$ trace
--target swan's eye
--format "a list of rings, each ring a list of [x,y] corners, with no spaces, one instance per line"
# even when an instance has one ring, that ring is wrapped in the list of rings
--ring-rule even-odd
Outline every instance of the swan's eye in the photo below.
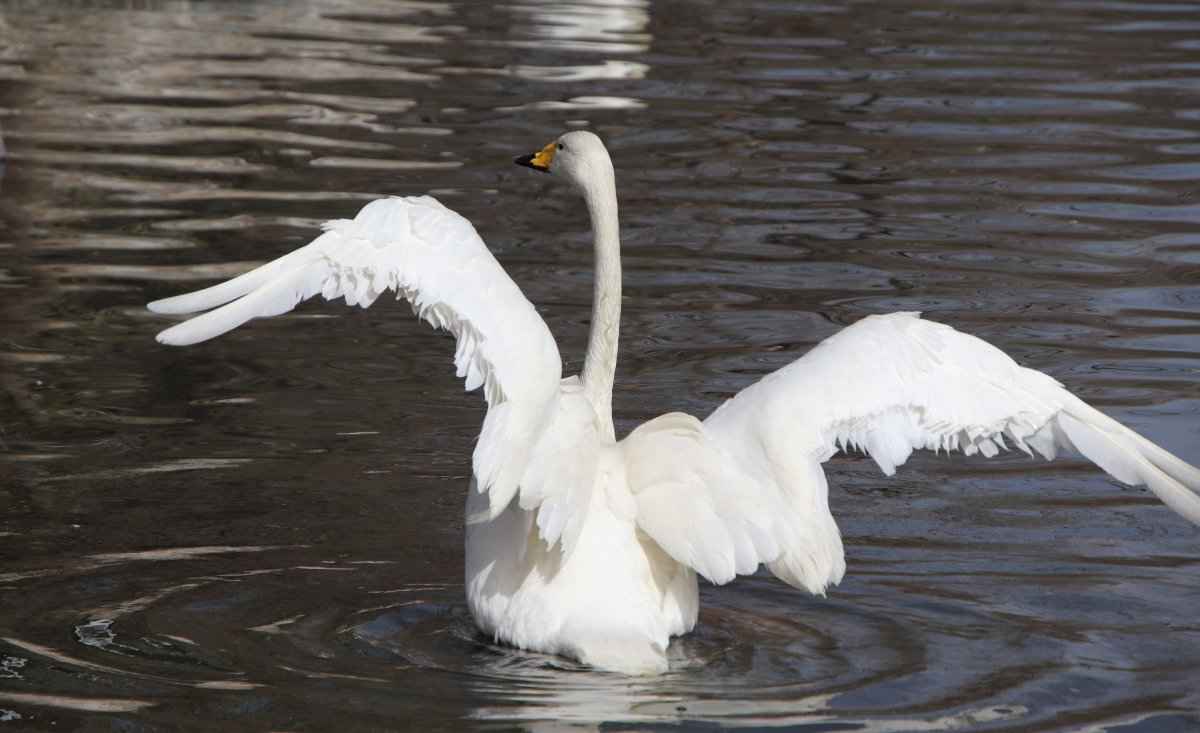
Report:
[[[564,149],[564,145],[562,143],[558,143],[557,146],[557,150],[561,151],[562,150]]]

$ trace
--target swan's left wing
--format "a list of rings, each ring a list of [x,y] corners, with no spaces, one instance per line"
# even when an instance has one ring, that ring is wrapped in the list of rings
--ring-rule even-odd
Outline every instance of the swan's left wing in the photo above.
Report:
[[[1010,446],[1051,459],[1060,448],[1076,450],[1123,483],[1146,486],[1180,515],[1200,524],[1200,471],[1081,401],[1046,374],[1020,366],[1004,353],[980,339],[920,318],[916,312],[867,317],[824,341],[800,359],[758,381],[718,408],[702,425],[708,439],[730,455],[745,476],[760,476],[780,487],[785,499],[811,516],[828,515],[824,478],[810,475],[812,467],[841,450],[853,448],[869,453],[886,475],[891,475],[916,448],[991,456]],[[784,556],[771,569],[790,583],[812,587],[823,582],[801,567],[790,573]],[[807,543],[809,552],[836,541],[834,537]],[[839,580],[841,570],[833,566],[824,583]]]
[[[482,386],[489,407],[472,463],[480,491],[487,491],[493,516],[511,502],[530,463],[530,453],[553,415],[561,374],[561,359],[553,338],[540,316],[488,250],[470,222],[431,197],[385,198],[367,204],[354,219],[326,222],[323,234],[306,246],[229,281],[195,292],[153,302],[147,307],[159,313],[186,314],[208,310],[158,334],[160,343],[183,346],[216,337],[254,318],[288,313],[300,302],[321,293],[327,300],[343,298],[347,304],[367,307],[389,289],[410,301],[417,314],[436,328],[450,330],[457,339],[455,364],[469,391]]]

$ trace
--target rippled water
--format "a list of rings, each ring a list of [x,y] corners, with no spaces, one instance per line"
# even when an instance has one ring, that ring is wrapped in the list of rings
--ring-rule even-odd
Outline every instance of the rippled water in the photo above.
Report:
[[[616,410],[620,430],[674,408],[706,414],[725,397],[865,314],[912,308],[984,336],[1194,463],[1200,462],[1200,198],[1200,5],[1174,2],[682,2],[637,0],[496,4],[379,0],[44,2],[0,1],[0,126],[9,154],[0,211],[0,730],[373,730],[596,726],[642,730],[691,724],[833,730],[1182,731],[1200,728],[1200,534],[1144,492],[1119,486],[1084,464],[919,457],[891,480],[859,456],[831,461],[832,504],[847,540],[848,579],[823,600],[760,576],[704,591],[700,627],[672,647],[673,671],[661,679],[633,680],[495,646],[475,634],[462,602],[461,506],[482,406],[450,374],[451,345],[389,302],[365,312],[317,304],[186,351],[157,346],[151,336],[166,324],[141,304],[242,270],[306,242],[319,220],[349,215],[375,195],[432,192],[469,217],[548,320],[572,372],[579,368],[589,310],[591,253],[584,212],[572,193],[509,163],[571,125],[589,125],[608,139],[620,173],[627,292]]]

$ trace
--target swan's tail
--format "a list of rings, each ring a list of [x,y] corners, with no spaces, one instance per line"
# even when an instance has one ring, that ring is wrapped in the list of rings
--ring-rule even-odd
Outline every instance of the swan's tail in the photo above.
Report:
[[[1054,424],[1062,433],[1057,436],[1061,442],[1072,446],[1085,457],[1122,482],[1133,485],[1145,485],[1167,505],[1193,523],[1200,524],[1200,470],[1175,456],[1073,396],[1071,401],[1059,414]]]

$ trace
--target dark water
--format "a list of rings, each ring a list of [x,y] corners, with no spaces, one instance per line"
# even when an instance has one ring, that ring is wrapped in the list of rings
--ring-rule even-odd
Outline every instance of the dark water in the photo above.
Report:
[[[306,242],[319,220],[350,215],[372,196],[433,192],[472,220],[557,335],[570,372],[579,369],[589,311],[591,254],[584,213],[573,194],[509,163],[571,125],[588,124],[608,139],[620,173],[627,293],[616,411],[621,430],[675,408],[700,414],[841,326],[870,313],[912,308],[986,337],[1192,462],[1200,462],[1200,4],[1165,2],[754,2],[422,3],[384,0],[0,2],[0,125],[9,153],[0,204],[0,730],[139,731],[186,729],[277,731],[597,727],[644,730],[701,724],[812,730],[1186,731],[1200,729],[1200,533],[1147,496],[1078,463],[919,457],[891,480],[857,456],[831,461],[832,504],[846,536],[849,576],[826,600],[809,597],[763,575],[704,591],[700,628],[672,647],[674,670],[662,679],[631,680],[493,646],[475,635],[462,602],[461,506],[482,402],[451,377],[452,343],[417,324],[403,305],[382,302],[366,312],[318,303],[187,351],[156,346],[151,336],[170,321],[144,312],[143,302],[210,283]]]

